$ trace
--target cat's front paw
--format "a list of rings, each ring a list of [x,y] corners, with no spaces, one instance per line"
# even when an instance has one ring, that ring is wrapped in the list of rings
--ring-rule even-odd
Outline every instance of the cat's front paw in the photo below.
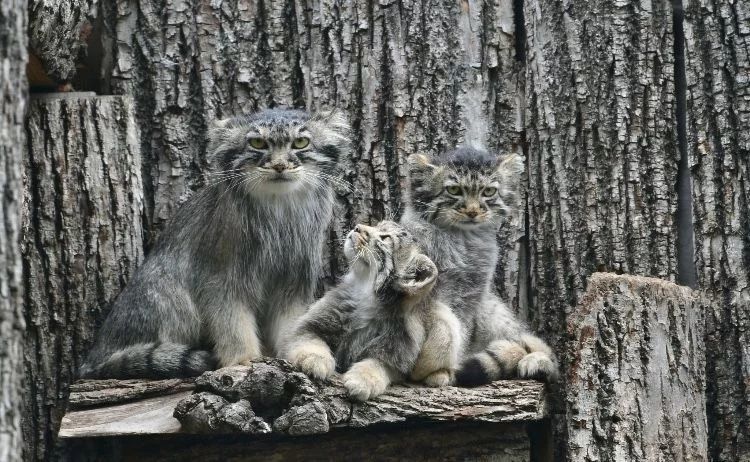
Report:
[[[556,365],[550,356],[542,352],[533,352],[524,356],[518,363],[518,377],[524,379],[533,379],[548,382],[552,382],[556,380],[558,374]]]
[[[287,359],[297,368],[304,373],[316,379],[328,379],[335,371],[335,360],[327,346],[323,346],[312,344],[297,347],[289,354]]]
[[[353,365],[343,376],[343,384],[350,398],[357,401],[366,401],[383,393],[386,389],[389,383],[388,379],[382,368],[367,361],[362,361]]]
[[[454,377],[450,370],[442,369],[431,373],[423,380],[424,384],[429,387],[436,387],[434,388],[449,386],[454,382]]]

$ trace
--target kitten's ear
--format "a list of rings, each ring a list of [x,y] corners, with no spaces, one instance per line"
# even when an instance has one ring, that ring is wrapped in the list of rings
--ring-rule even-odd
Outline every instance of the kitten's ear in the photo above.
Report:
[[[306,125],[308,129],[324,140],[324,142],[334,144],[345,143],[349,141],[351,129],[348,119],[345,113],[337,108],[329,110],[321,110],[312,114]]]
[[[398,278],[397,285],[402,292],[408,295],[419,295],[431,289],[438,275],[438,271],[436,266],[433,261],[423,254],[416,254],[409,262],[402,275]]]
[[[515,153],[503,156],[499,160],[495,169],[495,175],[499,177],[500,181],[507,184],[515,184],[519,182],[519,179],[524,170],[524,164],[522,156]]]
[[[421,174],[437,173],[440,168],[428,155],[422,153],[418,153],[412,155],[408,157],[408,161],[409,173],[423,173]]]
[[[219,143],[225,138],[228,131],[231,120],[231,118],[227,118],[223,119],[217,119],[212,122],[209,128],[207,136],[209,145],[214,146]]]

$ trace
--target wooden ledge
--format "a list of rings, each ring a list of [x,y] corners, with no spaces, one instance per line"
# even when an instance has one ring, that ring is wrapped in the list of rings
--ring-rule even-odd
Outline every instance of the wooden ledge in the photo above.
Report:
[[[324,433],[336,428],[354,428],[410,421],[419,422],[457,422],[520,423],[540,420],[548,416],[547,395],[544,383],[523,380],[499,381],[476,388],[448,387],[437,389],[408,385],[393,386],[383,395],[365,403],[353,403],[348,400],[338,377],[326,382],[314,382],[281,360],[267,359],[248,366],[238,366],[207,373],[192,382],[183,380],[141,381],[81,381],[72,386],[70,402],[72,409],[63,417],[59,438],[82,438],[108,436],[184,434],[197,433],[230,434],[276,434],[299,435]]]

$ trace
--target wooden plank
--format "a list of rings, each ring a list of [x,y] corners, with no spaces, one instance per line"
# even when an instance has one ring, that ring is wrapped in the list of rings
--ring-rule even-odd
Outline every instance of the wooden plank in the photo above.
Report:
[[[122,435],[145,435],[179,433],[181,425],[179,421],[172,416],[175,407],[178,402],[190,395],[192,391],[183,391],[169,395],[154,397],[128,403],[92,409],[79,410],[67,413],[63,418],[59,434],[60,438],[92,437]]]

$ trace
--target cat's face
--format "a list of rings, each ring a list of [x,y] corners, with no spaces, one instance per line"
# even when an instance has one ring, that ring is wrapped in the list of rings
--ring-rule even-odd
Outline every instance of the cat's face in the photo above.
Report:
[[[390,288],[400,294],[413,295],[420,295],[432,288],[437,276],[437,268],[429,258],[422,253],[414,237],[397,223],[390,221],[382,221],[376,226],[357,225],[347,236],[344,246],[344,253],[351,262],[352,269],[363,278],[371,278],[377,293]]]
[[[209,151],[218,181],[235,184],[237,189],[241,188],[254,195],[273,194],[284,194],[294,191],[329,186],[338,180],[334,177],[337,165],[347,143],[348,126],[341,113],[331,113],[311,115],[305,112],[294,110],[267,110],[252,115],[237,117],[217,122],[211,133]]]
[[[414,155],[409,159],[410,195],[413,209],[424,219],[444,228],[473,229],[484,227],[497,228],[511,211],[516,207],[519,180],[523,167],[522,159],[515,154],[499,160],[485,152],[469,148],[458,148],[437,159],[431,159],[423,155]]]

